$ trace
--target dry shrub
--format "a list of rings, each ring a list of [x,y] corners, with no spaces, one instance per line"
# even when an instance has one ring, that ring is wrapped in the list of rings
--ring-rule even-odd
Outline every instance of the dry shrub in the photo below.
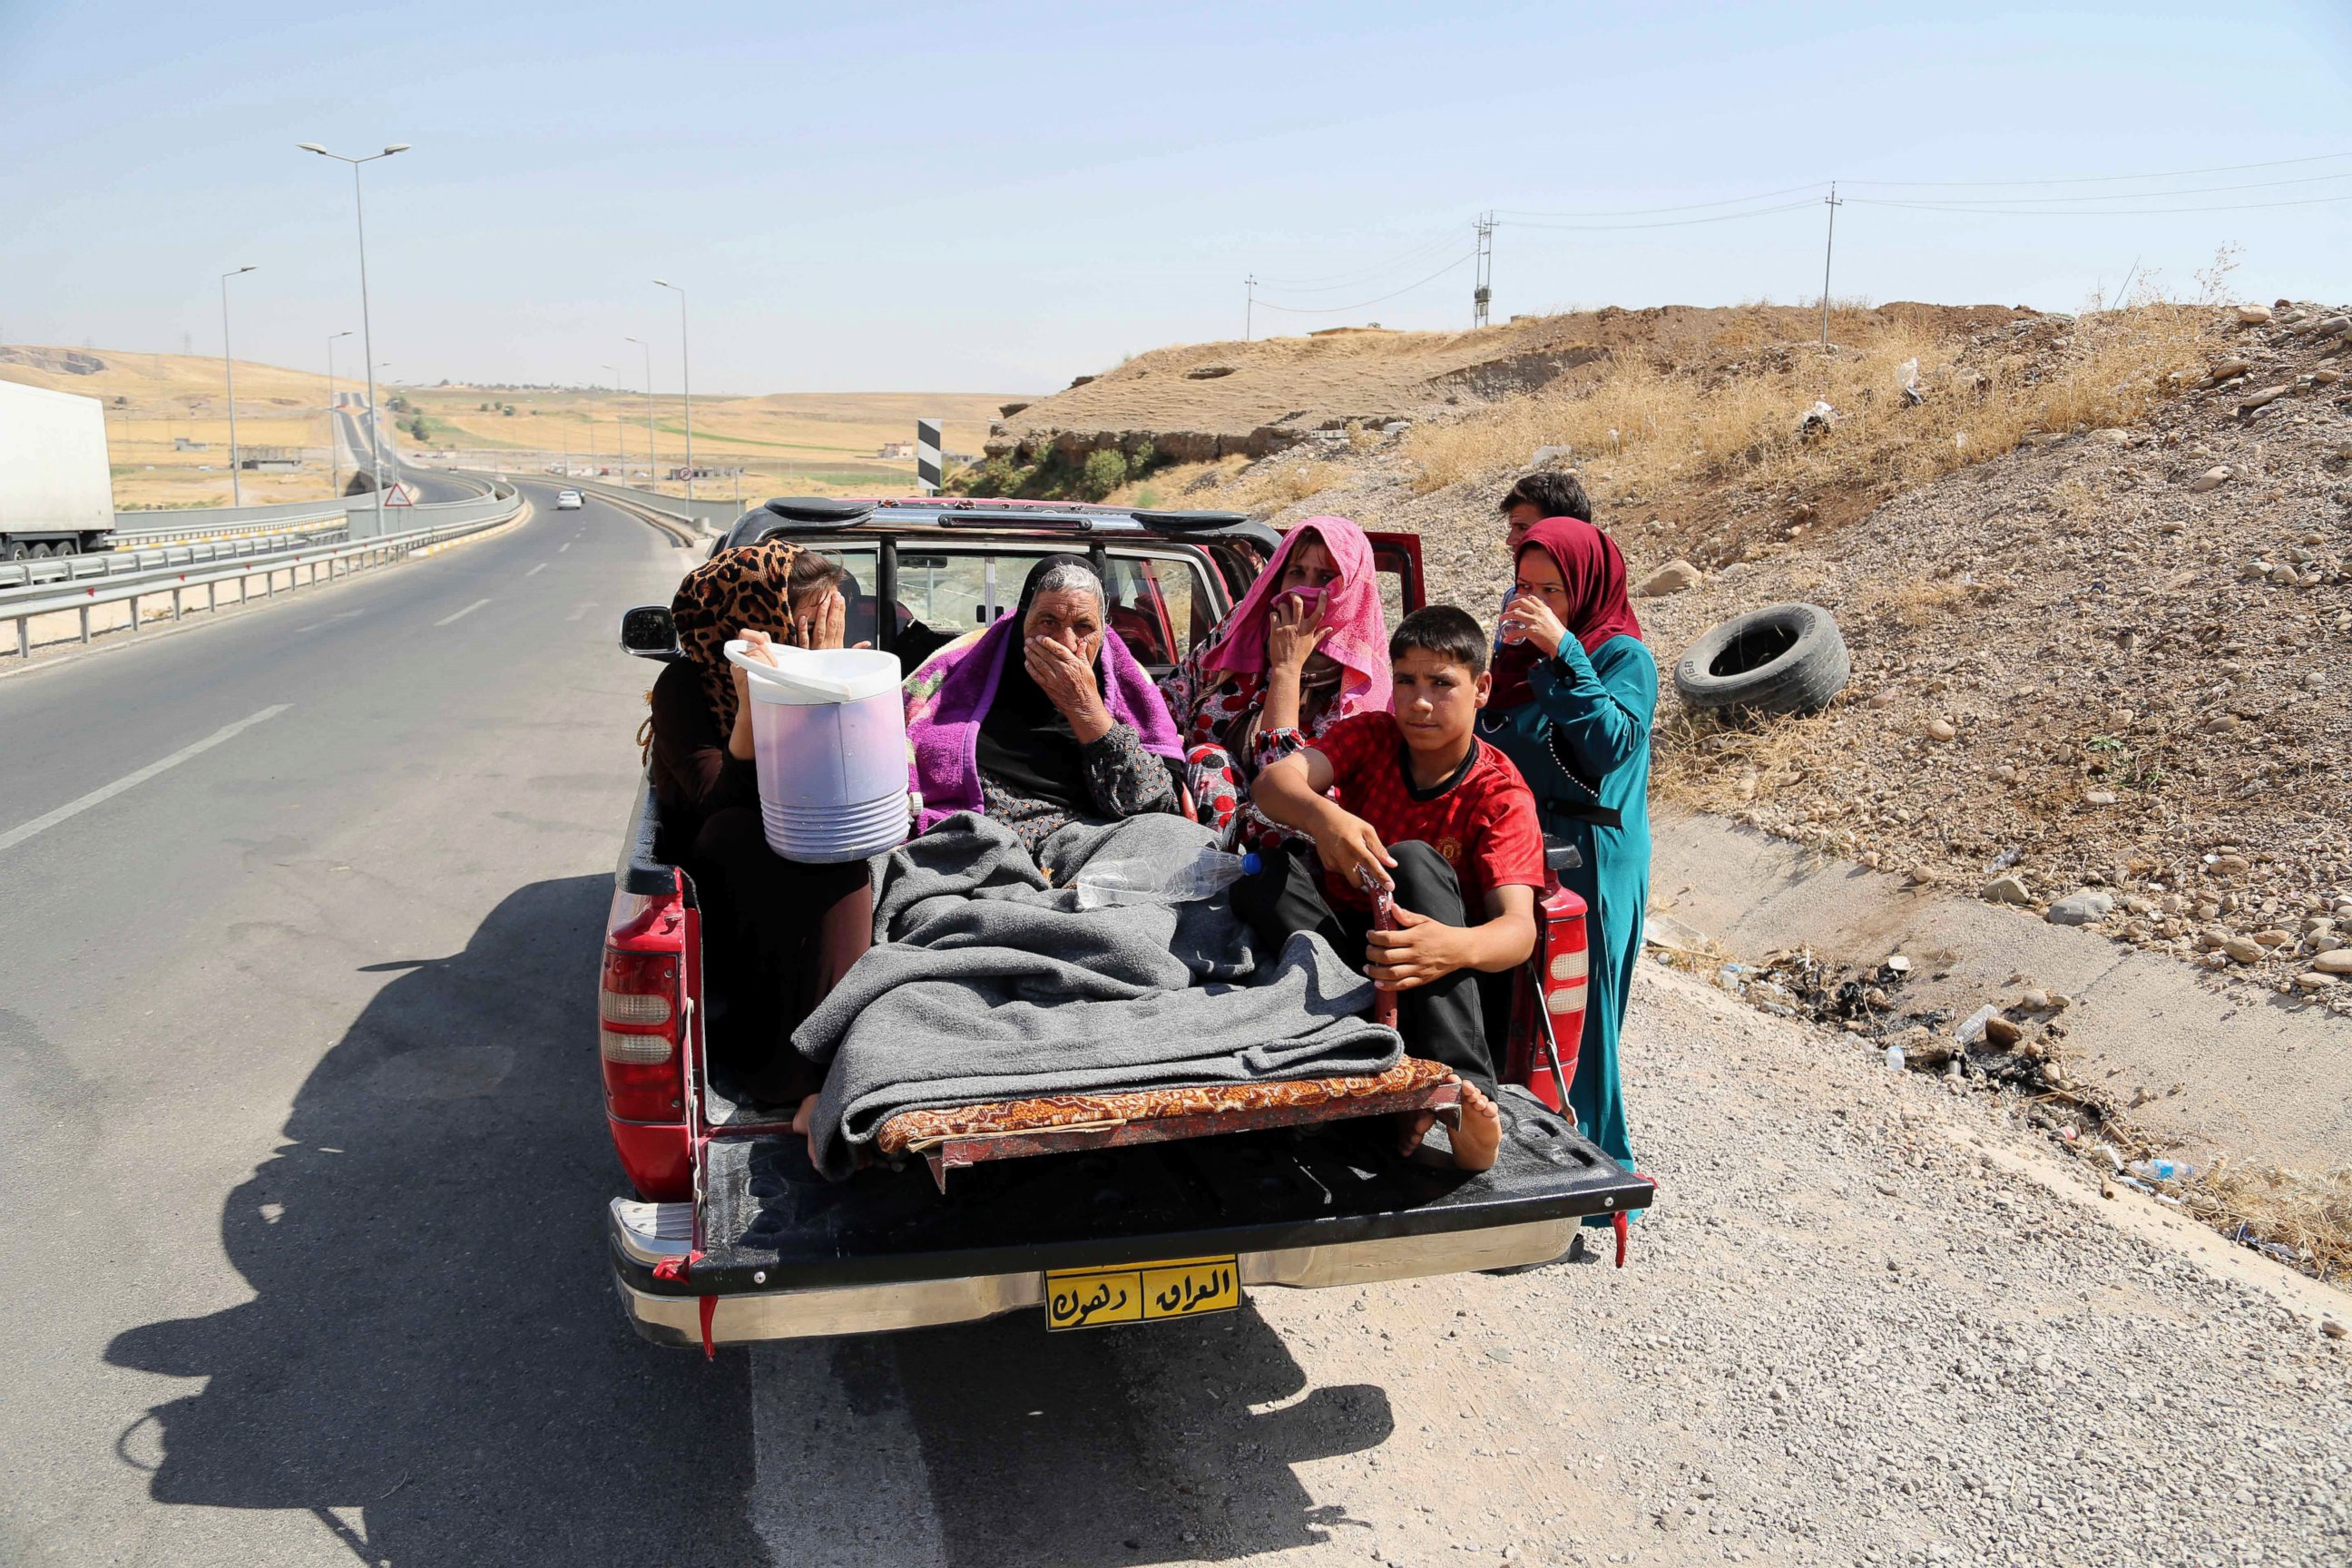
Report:
[[[2323,1279],[2336,1280],[2352,1277],[2352,1167],[2317,1175],[2270,1167],[2242,1170],[2225,1165],[2210,1173],[2200,1173],[2183,1186],[2180,1194],[2184,1210],[2234,1240],[2261,1242],[2276,1258],[2280,1249],[2294,1256],[2277,1258]]]
[[[1259,463],[1224,483],[1213,496],[1216,505],[1242,510],[1275,510],[1309,499],[1344,481],[1350,471],[1339,463],[1318,458],[1294,462],[1278,460]]]
[[[1535,395],[1505,400],[1460,422],[1415,427],[1405,448],[1420,466],[1415,486],[1423,493],[1524,465],[1536,446],[1569,445],[1588,472],[1598,468],[1621,486],[1652,487],[1671,480],[1742,481],[1809,489],[1837,483],[1890,493],[2011,450],[2027,433],[2109,426],[2135,422],[2181,384],[2168,374],[2199,371],[2218,331],[2212,309],[2155,301],[2066,322],[2045,350],[2032,355],[1973,352],[1966,336],[1873,313],[1843,312],[1832,353],[1806,343],[1781,343],[1725,363],[1726,333],[1710,365],[1692,367],[1627,356],[1595,362]],[[1832,429],[1806,435],[1799,423],[1817,399],[1838,411]],[[1915,360],[1924,405],[1906,406],[1900,368]]]
[[[1208,461],[1174,464],[1155,469],[1118,488],[1104,498],[1109,504],[1132,507],[1146,505],[1145,496],[1148,491],[1152,504],[1168,509],[1209,507],[1223,504],[1223,490],[1250,460],[1237,456]]]
[[[1654,726],[1651,783],[1653,796],[1696,808],[1727,810],[1767,798],[1783,789],[1836,771],[1842,752],[1824,715],[1733,721],[1678,708]]]
[[[1914,631],[1936,622],[1979,595],[1982,586],[1952,580],[1937,581],[1924,576],[1916,576],[1890,585],[1873,585],[1855,596],[1848,614],[1857,621],[1872,618],[1890,619]]]

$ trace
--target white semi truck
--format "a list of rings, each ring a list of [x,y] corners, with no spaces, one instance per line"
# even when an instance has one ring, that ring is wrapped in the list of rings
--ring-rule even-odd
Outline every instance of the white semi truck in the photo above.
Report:
[[[0,560],[81,553],[107,548],[114,517],[103,405],[97,399],[0,380]]]

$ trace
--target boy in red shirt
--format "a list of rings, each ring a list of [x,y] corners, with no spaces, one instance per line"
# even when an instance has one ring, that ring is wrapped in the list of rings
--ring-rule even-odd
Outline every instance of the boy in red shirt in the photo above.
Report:
[[[1344,958],[1361,954],[1369,976],[1399,993],[1399,1024],[1411,1054],[1447,1064],[1464,1079],[1462,1125],[1453,1137],[1455,1164],[1469,1171],[1488,1169],[1499,1149],[1500,1118],[1490,1098],[1496,1080],[1479,975],[1496,976],[1499,1003],[1507,999],[1507,974],[1534,951],[1536,893],[1548,880],[1536,802],[1513,763],[1474,734],[1475,717],[1488,697],[1487,637],[1466,612],[1441,605],[1408,616],[1390,640],[1394,694],[1390,713],[1359,713],[1259,773],[1251,797],[1268,818],[1312,837],[1315,866],[1301,853],[1280,854],[1234,889],[1234,908],[1272,946],[1297,931],[1319,931]],[[1392,890],[1397,930],[1373,931],[1371,884]],[[1406,1151],[1417,1146],[1430,1121],[1423,1116],[1409,1130]]]

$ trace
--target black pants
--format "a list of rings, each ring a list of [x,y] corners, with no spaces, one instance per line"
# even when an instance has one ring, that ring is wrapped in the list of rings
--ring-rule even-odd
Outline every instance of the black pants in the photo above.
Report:
[[[1409,1055],[1442,1063],[1490,1094],[1496,1084],[1486,1020],[1496,995],[1507,1010],[1513,977],[1507,973],[1489,976],[1465,967],[1434,983],[1400,991],[1398,1024]],[[1269,852],[1260,871],[1234,885],[1233,907],[1269,949],[1277,948],[1291,934],[1304,930],[1322,934],[1342,959],[1360,968],[1367,962],[1370,913],[1330,906],[1319,888],[1311,848],[1293,844],[1285,853]],[[1469,926],[1458,878],[1452,867],[1425,842],[1409,841],[1388,846],[1394,858],[1395,901],[1402,907],[1454,927]]]
[[[710,1021],[712,1056],[755,1100],[787,1105],[818,1088],[822,1077],[789,1047],[790,1035],[870,944],[872,914],[867,865],[863,860],[836,865],[807,865],[783,859],[769,848],[757,809],[730,806],[711,814],[698,832],[688,861],[702,908],[708,987],[726,997],[726,1016]]]

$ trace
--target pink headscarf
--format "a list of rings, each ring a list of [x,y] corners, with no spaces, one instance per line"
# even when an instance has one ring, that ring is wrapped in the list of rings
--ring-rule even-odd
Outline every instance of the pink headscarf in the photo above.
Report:
[[[1290,556],[1307,542],[1320,542],[1331,556],[1340,575],[1323,591],[1322,622],[1334,629],[1319,648],[1345,668],[1336,710],[1341,716],[1388,710],[1391,693],[1387,629],[1370,544],[1360,526],[1343,518],[1319,515],[1294,526],[1244,598],[1223,623],[1223,635],[1202,658],[1203,669],[1261,674],[1267,667],[1267,639],[1274,600]]]

